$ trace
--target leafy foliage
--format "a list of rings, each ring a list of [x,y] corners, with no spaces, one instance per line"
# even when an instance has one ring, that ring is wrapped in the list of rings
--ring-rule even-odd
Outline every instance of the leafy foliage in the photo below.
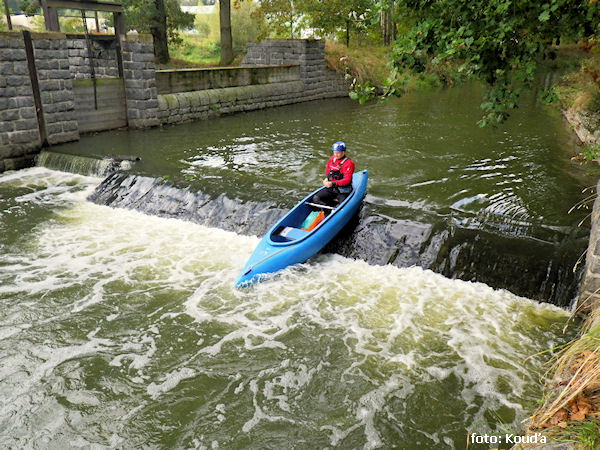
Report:
[[[298,38],[301,30],[307,26],[303,21],[304,14],[303,10],[304,4],[304,0],[260,0],[260,9],[254,13],[258,20],[264,21],[269,24],[262,37],[271,36],[279,38]]]
[[[33,16],[37,14],[41,14],[41,8],[39,3],[35,0],[21,0],[19,7],[21,12],[26,15],[29,16]]]
[[[544,56],[549,43],[555,38],[564,37],[580,38],[596,30],[600,14],[598,2],[591,3],[587,0],[547,0],[540,2],[521,0],[473,0],[466,2],[462,0],[404,0],[404,6],[411,12],[416,24],[397,40],[393,48],[392,56],[395,67],[407,67],[414,72],[424,72],[429,67],[449,61],[458,61],[460,72],[483,80],[489,86],[481,105],[484,113],[479,125],[495,125],[501,123],[508,117],[510,110],[516,107],[520,91],[532,83],[539,59]]]
[[[311,27],[319,31],[322,35],[334,33],[342,29],[349,36],[350,27],[360,31],[365,31],[367,25],[371,23],[374,12],[374,2],[370,0],[330,0],[325,2],[310,0],[304,0],[301,5],[309,21]]]
[[[156,26],[157,16],[158,12],[154,0],[123,0],[123,5],[125,13],[125,20],[127,29],[132,30],[136,30],[141,33],[147,33],[151,32],[151,27]],[[164,0],[165,7],[167,15],[167,35],[169,42],[174,43],[180,42],[179,29],[192,28],[194,20],[194,15],[182,11],[177,0]]]
[[[354,100],[358,100],[359,104],[364,104],[368,99],[372,97],[375,91],[375,87],[371,86],[369,81],[362,83],[358,82],[357,79],[354,79],[349,94],[350,98]]]
[[[596,159],[600,158],[600,144],[594,144],[596,145],[589,146],[585,148],[584,149],[581,153],[582,156],[588,161],[592,161]]]
[[[266,26],[255,13],[258,7],[254,2],[246,2],[234,3],[231,12],[232,36],[234,53],[237,54],[244,52],[248,42],[256,42],[261,32]],[[218,4],[210,14],[198,14],[195,16],[194,27],[198,32],[200,39],[195,40],[194,45],[200,45],[205,48],[209,48],[214,53],[219,54],[220,44],[220,26]]]

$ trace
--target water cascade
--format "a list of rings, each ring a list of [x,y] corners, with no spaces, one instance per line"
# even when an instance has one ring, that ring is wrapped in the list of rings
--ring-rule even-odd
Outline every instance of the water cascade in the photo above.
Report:
[[[323,251],[362,260],[375,265],[390,264],[397,267],[419,266],[442,274],[450,278],[484,282],[493,287],[507,289],[519,295],[567,307],[576,294],[581,270],[573,272],[573,267],[580,254],[569,238],[560,246],[525,237],[509,237],[479,229],[442,226],[414,221],[395,220],[380,213],[367,199],[361,213]],[[215,197],[188,189],[175,187],[163,179],[116,172],[110,175],[100,183],[88,199],[97,204],[137,210],[147,214],[180,219],[241,234],[262,236],[287,210],[278,207],[272,202],[242,202],[222,194]]]
[[[51,169],[84,175],[103,177],[118,170],[129,170],[133,162],[140,158],[125,156],[109,156],[102,158],[98,158],[66,154],[53,151],[42,151],[38,156],[37,161],[37,165]]]

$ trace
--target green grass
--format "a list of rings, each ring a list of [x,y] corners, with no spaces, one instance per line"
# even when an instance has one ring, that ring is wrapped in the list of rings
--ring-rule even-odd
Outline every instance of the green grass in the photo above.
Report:
[[[169,46],[169,53],[171,58],[170,65],[200,67],[206,67],[218,65],[220,58],[220,44],[201,36],[189,34],[181,34],[182,42],[179,44]]]
[[[568,423],[565,429],[557,428],[549,429],[547,433],[550,440],[560,442],[571,443],[575,444],[577,449],[592,450],[600,448],[600,420],[598,418],[594,418],[584,421],[573,421]]]

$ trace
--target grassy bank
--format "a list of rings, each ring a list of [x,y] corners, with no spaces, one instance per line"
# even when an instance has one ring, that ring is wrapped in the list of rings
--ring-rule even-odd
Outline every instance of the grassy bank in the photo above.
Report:
[[[542,431],[552,442],[563,442],[573,444],[576,449],[600,449],[600,301],[591,299],[580,299],[579,309],[576,314],[587,318],[581,328],[581,337],[571,343],[557,354],[550,370],[551,380],[547,386],[539,409],[532,415],[529,425],[530,433]],[[568,117],[579,116],[584,117],[585,128],[589,130],[591,137],[600,124],[600,48],[594,45],[581,44],[562,46],[555,51],[556,57],[549,62],[551,70],[560,70],[566,72],[559,82],[550,88],[547,95],[550,102],[567,113]],[[600,157],[600,142],[584,142],[582,154],[588,161]]]

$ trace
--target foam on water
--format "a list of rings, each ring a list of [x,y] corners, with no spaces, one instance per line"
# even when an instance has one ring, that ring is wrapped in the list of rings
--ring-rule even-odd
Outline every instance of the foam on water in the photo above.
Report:
[[[30,446],[38,429],[43,428],[41,443],[56,445],[67,437],[73,445],[204,446],[282,445],[292,429],[310,447],[350,447],[379,448],[402,442],[408,445],[457,446],[466,430],[485,427],[491,410],[515,427],[535,403],[544,358],[525,359],[566,339],[558,333],[567,313],[551,305],[541,304],[475,283],[452,280],[422,269],[373,266],[339,256],[321,255],[307,263],[287,269],[261,283],[242,290],[234,289],[233,280],[259,239],[172,219],[164,219],[87,203],[84,196],[97,180],[33,168],[22,173],[0,176],[0,184],[29,189],[29,194],[17,193],[19,201],[53,208],[51,218],[35,225],[26,247],[11,245],[0,257],[0,424],[2,445]]]

